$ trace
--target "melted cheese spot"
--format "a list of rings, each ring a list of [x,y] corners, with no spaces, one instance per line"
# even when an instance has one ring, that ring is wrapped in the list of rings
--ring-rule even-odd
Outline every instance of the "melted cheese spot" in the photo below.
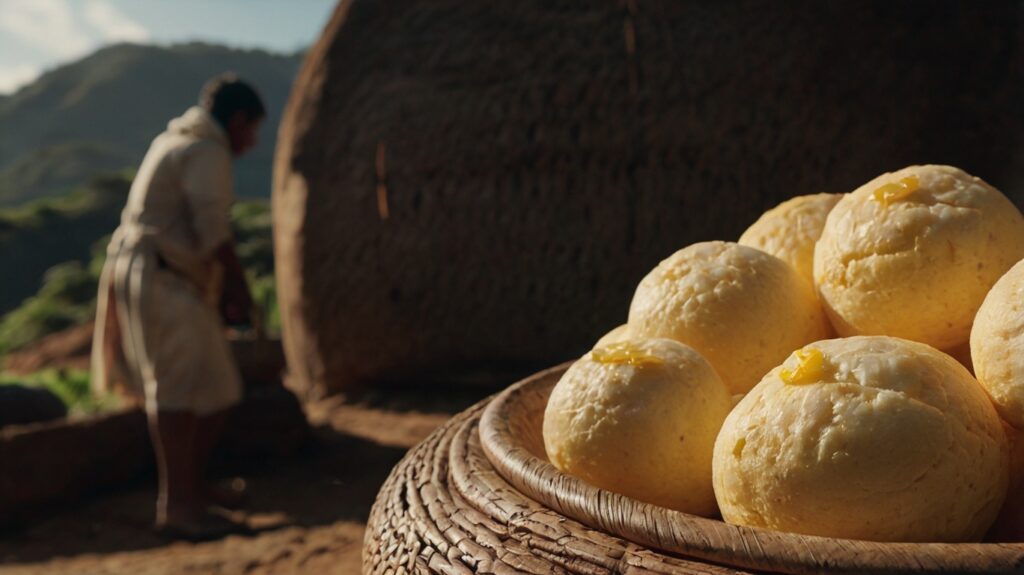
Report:
[[[824,357],[821,351],[812,347],[806,347],[795,352],[796,365],[791,367],[783,367],[780,371],[780,377],[785,384],[796,385],[810,383],[821,380],[825,370],[825,362]]]
[[[908,176],[896,182],[886,184],[876,189],[873,193],[873,198],[884,206],[887,206],[895,202],[903,199],[907,197],[919,188],[919,179],[915,176]]]

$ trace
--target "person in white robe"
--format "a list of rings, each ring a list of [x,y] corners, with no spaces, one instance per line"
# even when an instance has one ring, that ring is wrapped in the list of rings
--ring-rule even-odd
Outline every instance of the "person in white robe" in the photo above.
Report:
[[[206,463],[223,427],[228,410],[242,399],[242,381],[225,335],[225,324],[249,323],[253,302],[234,248],[229,215],[234,196],[232,160],[253,148],[266,111],[257,91],[231,73],[214,78],[203,87],[199,103],[168,124],[167,130],[154,139],[135,177],[119,225],[110,242],[100,283],[93,353],[93,386],[98,392],[118,387],[144,401],[158,464],[159,480],[156,527],[166,532],[199,539],[231,531],[238,526],[210,510],[214,504],[232,504],[233,494],[215,488],[205,480]]]

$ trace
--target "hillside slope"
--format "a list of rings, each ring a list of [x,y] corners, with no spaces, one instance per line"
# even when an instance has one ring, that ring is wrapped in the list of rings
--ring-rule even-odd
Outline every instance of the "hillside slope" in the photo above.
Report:
[[[0,269],[7,270],[0,285],[0,356],[49,334],[91,320],[99,275],[104,259],[107,239],[117,225],[130,185],[130,174],[115,174],[102,177],[64,197],[39,200],[18,208],[0,209]],[[239,257],[247,273],[254,298],[267,312],[268,325],[276,326],[278,322],[274,289],[274,270],[269,203],[263,199],[237,202],[232,211],[232,223]]]
[[[108,176],[94,180],[90,185],[61,198],[39,200],[18,208],[0,210],[0,270],[4,270],[3,280],[0,284],[0,315],[21,304],[24,299],[37,291],[47,270],[60,263],[75,262],[79,265],[86,265],[92,257],[92,248],[97,241],[111,233],[116,227],[127,196],[130,180],[127,176]]]
[[[168,121],[196,102],[199,90],[208,78],[225,71],[235,71],[254,85],[262,93],[269,112],[257,149],[236,164],[236,184],[239,197],[269,198],[271,163],[278,120],[301,60],[301,54],[281,55],[259,50],[238,50],[210,44],[192,43],[167,47],[126,44],[111,45],[75,62],[54,69],[12,95],[0,99],[0,205],[10,205],[28,200],[60,195],[110,169],[136,168],[153,137],[163,130]]]

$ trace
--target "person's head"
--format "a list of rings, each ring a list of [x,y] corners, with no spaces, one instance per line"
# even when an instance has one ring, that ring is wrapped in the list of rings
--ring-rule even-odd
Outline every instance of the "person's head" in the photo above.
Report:
[[[200,94],[200,106],[209,112],[224,129],[227,134],[232,152],[236,156],[241,156],[256,145],[259,126],[266,115],[264,104],[254,88],[233,73],[224,73],[213,78],[204,85]]]

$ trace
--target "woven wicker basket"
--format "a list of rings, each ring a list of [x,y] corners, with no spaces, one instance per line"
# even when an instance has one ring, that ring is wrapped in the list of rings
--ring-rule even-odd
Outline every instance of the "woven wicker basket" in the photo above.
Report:
[[[1024,573],[1024,544],[891,544],[824,538],[739,527],[654,506],[594,487],[556,470],[545,458],[541,432],[542,415],[549,393],[568,365],[537,374],[457,416],[414,449],[398,465],[383,486],[370,518],[364,548],[365,573],[516,573],[553,574],[642,573],[703,574],[764,572],[797,573]]]

